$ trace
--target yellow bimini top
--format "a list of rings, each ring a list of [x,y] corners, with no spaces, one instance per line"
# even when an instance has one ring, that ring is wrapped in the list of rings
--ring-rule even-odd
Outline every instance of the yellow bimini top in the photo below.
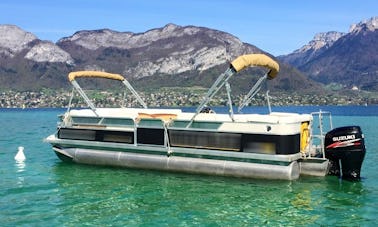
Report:
[[[269,69],[271,70],[267,73],[268,79],[274,79],[277,75],[279,71],[279,64],[271,58],[268,56],[264,54],[250,54],[246,55],[242,55],[237,58],[231,62],[231,65],[236,72],[238,72],[242,70],[247,67],[254,66],[261,66]]]
[[[125,80],[124,77],[118,74],[109,73],[105,72],[97,71],[75,71],[77,72],[73,72],[69,73],[68,77],[70,82],[71,82],[76,79],[74,78],[83,77],[92,77],[110,79],[123,81]]]

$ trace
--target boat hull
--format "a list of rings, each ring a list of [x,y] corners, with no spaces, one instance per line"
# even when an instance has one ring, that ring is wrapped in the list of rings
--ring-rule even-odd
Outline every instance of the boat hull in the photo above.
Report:
[[[246,178],[276,179],[287,180],[294,180],[299,178],[300,172],[300,168],[297,161],[290,162],[286,165],[281,165],[261,163],[241,162],[236,161],[186,157],[149,154],[142,154],[130,152],[114,151],[79,148],[60,148],[54,147],[53,149],[61,159],[68,160],[78,163],[94,165],[111,166],[123,167],[141,169],[145,169],[187,173],[237,177]]]

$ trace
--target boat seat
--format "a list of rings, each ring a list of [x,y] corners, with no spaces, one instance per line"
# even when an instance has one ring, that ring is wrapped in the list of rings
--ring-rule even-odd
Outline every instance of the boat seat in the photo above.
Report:
[[[142,119],[159,119],[163,121],[164,122],[168,122],[177,118],[177,114],[163,113],[147,114],[149,113],[138,113],[137,119],[135,120],[140,121]]]

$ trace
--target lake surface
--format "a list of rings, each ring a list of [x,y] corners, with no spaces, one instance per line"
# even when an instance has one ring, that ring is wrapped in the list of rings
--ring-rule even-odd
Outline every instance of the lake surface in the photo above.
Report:
[[[101,167],[64,163],[57,158],[49,144],[43,143],[43,138],[55,132],[58,114],[64,113],[65,109],[0,109],[0,216],[1,226],[81,226],[89,225],[106,226],[234,226],[268,225],[273,226],[317,226],[321,225],[358,226],[378,226],[378,138],[376,134],[378,127],[378,106],[351,106],[345,107],[323,106],[321,107],[273,107],[273,111],[294,111],[303,113],[321,110],[333,112],[334,127],[349,125],[360,125],[365,135],[367,151],[361,174],[363,178],[360,182],[343,181],[333,176],[319,177],[303,177],[294,181],[277,181],[229,178]],[[26,159],[24,163],[18,163],[13,159],[19,146],[24,146]],[[244,112],[267,112],[266,108],[252,108],[246,108]],[[228,111],[224,108],[216,108],[217,112]]]

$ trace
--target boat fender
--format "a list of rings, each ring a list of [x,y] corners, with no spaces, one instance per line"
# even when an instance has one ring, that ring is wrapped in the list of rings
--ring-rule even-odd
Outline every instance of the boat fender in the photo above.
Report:
[[[300,151],[303,153],[305,153],[307,146],[308,148],[310,134],[309,127],[309,122],[307,121],[301,123],[300,134]]]
[[[27,159],[26,158],[23,151],[24,151],[24,147],[20,146],[18,147],[18,151],[14,158],[17,162],[23,162]]]

